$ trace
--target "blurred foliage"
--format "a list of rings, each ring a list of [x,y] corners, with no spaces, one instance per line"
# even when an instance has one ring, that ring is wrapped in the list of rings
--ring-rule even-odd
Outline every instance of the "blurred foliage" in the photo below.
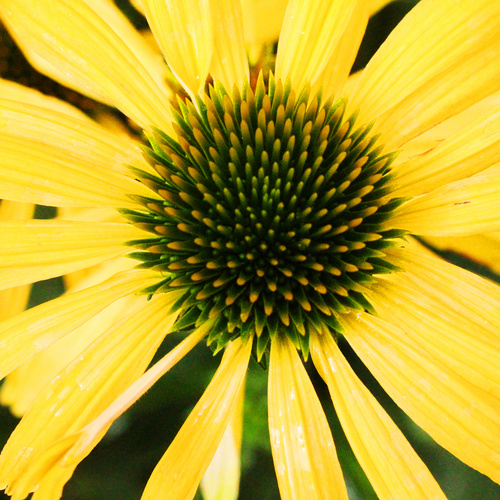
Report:
[[[220,356],[213,357],[210,350],[201,345],[197,347],[121,418],[115,423],[102,441],[91,454],[79,467],[65,489],[64,500],[138,500],[150,474],[208,383],[220,360]],[[342,339],[339,346],[362,380],[370,389],[399,426],[440,483],[450,500],[489,500],[500,499],[500,487],[481,474],[471,469],[441,448],[394,404],[346,343]],[[279,496],[271,456],[267,424],[267,373],[253,361],[249,370],[246,387],[242,452],[242,474],[240,499],[278,500]],[[373,500],[376,496],[350,448],[336,416],[326,387],[309,363],[308,368],[329,419],[351,499]],[[416,4],[418,0],[402,0],[392,3],[371,19],[353,71],[364,67],[377,48],[403,16]],[[30,302],[31,306],[58,296],[63,290],[62,279],[54,279],[34,285]],[[6,408],[0,408],[0,444],[5,442],[17,421]],[[116,1],[139,29],[147,27],[145,21],[126,0]],[[165,340],[155,359],[160,358],[180,340],[180,334],[172,334]],[[487,271],[451,255],[455,263],[495,279]],[[54,210],[37,210],[36,218],[49,218],[54,216]]]

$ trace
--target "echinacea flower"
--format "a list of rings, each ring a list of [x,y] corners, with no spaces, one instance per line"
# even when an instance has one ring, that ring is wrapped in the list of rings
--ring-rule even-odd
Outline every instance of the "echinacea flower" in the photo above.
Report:
[[[34,93],[2,82],[11,97],[0,99],[0,198],[60,207],[60,218],[47,221],[1,221],[0,282],[3,289],[84,270],[67,294],[0,322],[0,377],[73,339],[74,357],[36,395],[0,456],[0,484],[15,500],[60,498],[65,482],[117,418],[202,339],[224,355],[213,379],[155,469],[144,491],[143,499],[191,499],[239,409],[249,357],[269,366],[269,434],[282,499],[347,499],[347,492],[326,417],[301,359],[310,357],[329,389],[340,422],[359,462],[379,498],[444,499],[441,489],[393,421],[357,377],[335,342],[342,335],[396,403],[421,427],[459,459],[498,482],[500,478],[499,373],[500,292],[497,286],[428,254],[410,235],[455,237],[500,231],[500,175],[492,167],[500,161],[499,95],[500,3],[495,0],[422,0],[396,28],[355,82],[347,80],[371,10],[366,0],[289,1],[281,30],[275,66],[254,77],[246,55],[241,4],[238,0],[141,0],[148,22],[180,89],[176,97],[164,82],[165,69],[155,53],[106,0],[0,0],[2,19],[34,65],[68,86],[116,107],[143,129],[149,147],[103,127]],[[148,370],[148,366],[166,334],[187,329],[184,340]],[[451,132],[430,150],[423,135],[447,120]]]

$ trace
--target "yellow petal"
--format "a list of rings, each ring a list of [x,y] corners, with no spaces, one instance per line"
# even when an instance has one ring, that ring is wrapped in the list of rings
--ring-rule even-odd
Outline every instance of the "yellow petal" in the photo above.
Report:
[[[15,287],[0,291],[0,321],[16,314],[24,310],[27,305],[31,288],[30,284]],[[29,219],[33,216],[35,208],[33,204],[13,202],[6,200],[2,200],[0,204],[0,221],[5,220],[18,220]]]
[[[407,275],[419,288],[423,287],[425,294],[431,294],[444,304],[448,304],[453,311],[458,311],[470,321],[481,327],[481,332],[476,330],[475,335],[480,336],[484,341],[498,346],[498,334],[500,319],[500,291],[497,285],[473,273],[441,260],[420,245],[409,241],[410,245],[406,248],[399,248],[387,249],[388,258],[393,258],[392,262],[407,270],[412,270]],[[385,279],[391,279],[390,275]]]
[[[241,0],[243,15],[245,41],[252,59],[257,58],[263,45],[268,43],[272,43],[278,40],[288,2],[288,0]]]
[[[111,103],[144,128],[154,126],[168,130],[171,122],[168,100],[169,91],[165,85],[159,86],[160,79],[157,71],[145,55],[148,51],[147,45],[127,24],[123,17],[111,3],[100,0],[43,0],[20,2],[13,0],[4,0],[0,7],[3,20],[18,43],[29,50],[27,54],[34,53],[49,66],[57,68],[55,78],[65,75],[63,83],[73,82],[73,87],[80,91],[98,97],[105,102]],[[148,66],[153,66],[150,74]]]
[[[486,267],[490,268],[495,273],[500,274],[500,232],[494,232],[485,234],[461,237],[456,238],[452,237],[426,237],[425,241],[435,248],[442,250],[453,252]]]
[[[28,302],[31,289],[31,285],[21,285],[23,286],[14,287],[3,290],[0,291],[0,321],[1,321],[22,311],[26,308]]]
[[[132,270],[136,267],[137,261],[127,257],[120,257],[107,261],[92,267],[66,274],[62,277],[67,292],[74,292],[99,283],[119,272]]]
[[[72,331],[116,300],[124,296],[136,293],[158,281],[157,273],[135,270],[118,274],[99,284],[71,294],[67,294],[23,312],[0,323],[0,349],[2,353],[0,360],[0,378],[2,378],[18,366],[32,358],[36,354],[49,346]]]
[[[500,357],[500,342],[482,326],[476,323],[478,318],[471,320],[472,312],[451,294],[446,302],[437,294],[433,287],[411,271],[407,271],[390,282],[380,279],[377,288],[370,296],[370,301],[377,311],[379,316],[387,321],[394,321],[405,331],[407,336],[418,342],[423,343],[430,354],[479,389],[500,398],[500,376],[498,372],[497,361]],[[482,318],[488,322],[489,330],[500,331],[500,300],[497,300],[497,311],[490,315],[482,314]],[[498,292],[496,299],[500,299]],[[436,260],[436,265],[441,264]]]
[[[130,0],[130,2],[138,12],[144,14],[144,9],[142,4],[142,0]]]
[[[208,332],[207,328],[203,327],[194,332],[132,384],[99,415],[82,429],[68,434],[47,447],[30,464],[27,472],[20,480],[17,490],[23,492],[29,484],[39,483],[39,487],[33,496],[33,500],[54,500],[54,492],[57,494],[70,477],[78,463],[85,458],[98,443],[112,423],[141,396],[164,374],[190,351]]]
[[[29,203],[15,202],[10,201],[5,199],[0,201],[0,221],[17,220],[22,220],[31,219],[34,214],[35,206]]]
[[[96,223],[109,222],[118,223],[123,222],[123,216],[117,211],[113,209],[101,208],[90,208],[68,207],[58,207],[56,220],[90,222],[98,222]]]
[[[200,483],[200,487],[204,500],[237,500],[239,492],[240,468],[240,454],[242,431],[244,388],[240,393],[240,397],[233,414],[215,454]]]
[[[342,93],[348,96],[352,94],[353,91],[357,85],[362,75],[363,71],[364,70],[360,70],[355,73],[353,73],[349,76],[344,85],[342,89]]]
[[[20,366],[6,377],[0,389],[0,403],[10,406],[11,413],[20,417],[26,412],[33,401],[43,388],[49,382],[68,364],[93,342],[103,332],[117,322],[129,312],[143,302],[143,296],[132,295],[118,300],[58,341],[41,351],[31,359]]]
[[[451,183],[442,188],[434,190],[427,194],[415,198],[404,204],[387,223],[387,227],[401,228],[409,230],[412,234],[438,236],[463,236],[496,231],[500,231],[500,174],[484,174]]]
[[[458,114],[453,116],[434,126],[424,133],[404,144],[391,168],[397,168],[399,164],[405,162],[409,159],[413,159],[414,156],[423,155],[431,151],[442,142],[468,129],[471,125],[479,121],[490,114],[492,109],[496,109],[500,104],[500,92],[497,92],[481,100]]]
[[[148,300],[145,295],[139,307],[131,311],[102,335],[76,358],[43,389],[10,437],[0,457],[0,485],[9,484],[8,493],[22,498],[35,489],[50,488],[55,499],[61,493],[64,482],[54,484],[53,479],[49,482],[44,469],[49,470],[59,462],[47,459],[46,449],[59,440],[80,430],[97,416],[133,382],[144,372],[161,342],[176,320],[177,314],[168,314],[171,299],[165,293]],[[71,470],[77,465],[72,464]]]
[[[173,96],[170,90],[165,84],[165,79],[168,72],[162,56],[157,47],[151,44],[147,37],[135,29],[131,23],[119,8],[116,7],[116,2],[108,0],[84,0],[86,4],[96,12],[111,26],[113,30],[134,54],[146,69],[156,83],[167,96]]]
[[[352,449],[375,491],[380,499],[389,499],[396,498],[429,500],[434,499],[445,499],[445,496],[425,465],[412,448],[402,433],[373,396],[357,377],[331,336],[326,334],[313,337],[311,353],[315,366],[327,384],[340,422]]]
[[[425,153],[393,166],[393,171],[398,175],[394,181],[396,188],[393,196],[413,196],[423,194],[451,182],[460,180],[478,173],[500,161],[500,128],[498,124],[500,120],[500,100],[496,103],[490,102],[490,108],[483,113],[473,124],[454,134]]]
[[[288,4],[288,0],[241,0],[243,12],[244,30],[245,40],[250,54],[258,54],[264,44],[272,43],[278,40],[286,10]],[[370,0],[369,5],[370,15],[374,15],[386,5],[394,0]]]
[[[240,459],[239,452],[235,445],[235,438],[231,422],[226,429],[215,454],[201,481],[200,486],[204,500],[237,500],[239,491],[240,467]]]
[[[72,221],[48,220],[33,220],[31,221],[16,221],[0,222],[0,289],[16,286],[55,277],[97,264],[111,258],[127,254],[131,249],[124,244],[129,240],[143,236],[143,232],[128,224],[110,223],[88,223]]]
[[[243,384],[250,356],[252,341],[248,340],[244,346],[240,337],[227,347],[220,366],[200,400],[194,408],[164,455],[154,470],[143,494],[142,500],[155,500],[166,497],[170,500],[189,500],[193,498],[200,482],[215,453],[236,406]]]
[[[201,92],[205,84],[208,75],[214,49],[214,30],[212,12],[210,0],[141,0],[150,27],[159,45],[170,68],[179,81],[193,96]]]
[[[371,0],[370,3],[370,15],[372,15],[376,14],[379,10],[383,9],[386,5],[390,3],[395,0]]]
[[[347,493],[330,429],[315,390],[292,342],[285,335],[281,338],[277,336],[272,340],[269,370],[269,386],[268,390],[269,408],[269,429],[274,462],[281,498],[285,500],[306,499],[310,500],[337,499],[347,499]]]
[[[498,482],[500,478],[500,425],[499,400],[474,386],[434,357],[426,350],[425,342],[416,342],[408,336],[404,330],[389,322],[365,313],[358,313],[345,318],[345,324],[347,329],[346,338],[357,354],[389,395],[414,421],[434,438],[436,442],[458,457],[462,461]]]
[[[10,100],[18,101],[23,103],[46,108],[91,122],[93,121],[82,111],[66,102],[54,97],[46,95],[34,89],[24,86],[12,81],[0,79],[0,96],[6,97]]]
[[[240,89],[244,82],[248,81],[249,75],[248,61],[246,53],[243,31],[243,15],[240,1],[230,0],[211,0],[214,23],[214,35],[215,39],[213,56],[210,67],[210,72],[215,80],[219,81],[223,84],[227,91],[231,94],[235,83]]]
[[[287,8],[279,42],[276,64],[276,77],[284,81],[289,77],[295,89],[300,90],[305,83],[313,85],[317,83],[323,83],[321,78],[329,63],[334,61],[338,75],[338,79],[343,83],[348,76],[353,57],[357,51],[357,39],[350,39],[349,27],[356,26],[356,22],[363,24],[367,19],[363,12],[365,2],[349,0],[340,0],[333,2],[327,2],[320,0],[314,0],[306,2],[299,0],[290,0]],[[353,42],[351,46],[343,39],[346,37]],[[341,50],[345,52],[349,50],[349,54],[340,54]]]
[[[366,67],[356,92],[351,97],[350,110],[360,109],[358,120],[363,123],[377,119],[376,130],[383,132],[383,138],[389,149],[396,149],[409,140],[433,126],[458,113],[500,89],[500,66],[497,61],[500,48],[500,3],[495,0],[466,0],[459,2],[452,0],[423,0],[412,10],[391,34]]]
[[[135,180],[126,165],[132,164],[141,168],[145,162],[137,144],[94,123],[47,108],[25,103],[0,99],[0,145],[2,152],[0,159],[0,197],[16,200],[55,206],[134,207],[127,194],[150,195],[150,191]]]
[[[74,434],[68,444],[62,465],[75,463],[81,461],[99,441],[112,423],[143,395],[167,372],[207,335],[213,323],[207,322],[192,333],[149,369],[116,398],[100,415],[82,429]]]
[[[490,167],[483,172],[481,173],[484,174],[500,174],[500,162],[498,162],[498,163]]]
[[[369,2],[360,1],[362,2],[352,2],[355,6],[343,27],[343,32],[337,46],[320,77],[314,85],[313,90],[323,91],[325,98],[333,96],[339,97],[342,90],[344,90],[349,74],[357,55],[359,47],[364,36],[369,16]]]
[[[20,492],[21,496],[13,497],[19,499],[24,498],[23,494],[30,484],[39,484],[38,490],[34,494],[33,499],[42,500],[52,500],[59,498],[62,487],[72,474],[74,469],[81,460],[86,457],[99,441],[112,423],[142,395],[165,373],[189,352],[208,332],[208,328],[200,328],[188,337],[125,390],[102,413],[83,428],[68,434],[49,445],[37,455],[35,460],[29,461],[29,470],[20,478],[20,482],[15,485],[15,491]]]

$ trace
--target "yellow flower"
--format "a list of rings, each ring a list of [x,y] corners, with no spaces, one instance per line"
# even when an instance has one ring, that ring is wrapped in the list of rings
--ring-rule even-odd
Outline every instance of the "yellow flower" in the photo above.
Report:
[[[499,359],[500,294],[497,286],[428,254],[409,235],[455,237],[500,231],[500,175],[490,168],[500,161],[499,102],[500,3],[495,0],[422,0],[398,26],[354,83],[347,80],[371,11],[366,0],[289,1],[280,33],[276,64],[256,79],[246,54],[241,3],[233,0],[141,0],[148,22],[168,64],[185,91],[175,99],[165,83],[165,69],[158,56],[107,0],[0,0],[1,17],[32,63],[55,79],[117,108],[144,129],[150,147],[103,127],[32,92],[4,82],[0,110],[0,198],[64,208],[54,221],[0,221],[0,286],[6,289],[61,275],[74,276],[72,292],[0,322],[0,373],[2,377],[73,338],[77,345],[72,360],[40,390],[0,456],[0,485],[15,499],[57,499],[79,462],[92,450],[114,420],[203,339],[223,355],[218,371],[149,479],[143,499],[192,499],[220,444],[237,456],[239,406],[250,356],[269,365],[269,430],[278,484],[282,499],[348,499],[328,422],[301,359],[310,356],[328,386],[337,414],[353,450],[379,498],[444,499],[441,489],[397,427],[357,377],[335,341],[342,335],[396,403],[441,445],[469,465],[499,482]],[[186,329],[190,332],[181,343],[146,372],[153,355],[167,333]],[[204,488],[210,497],[215,476],[224,477],[215,459]],[[451,125],[438,144],[427,148],[438,123]]]

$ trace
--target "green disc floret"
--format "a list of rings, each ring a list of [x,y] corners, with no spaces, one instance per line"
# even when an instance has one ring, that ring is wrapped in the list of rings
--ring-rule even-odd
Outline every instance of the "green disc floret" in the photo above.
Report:
[[[208,95],[195,103],[178,101],[175,127],[176,139],[158,130],[149,137],[151,148],[144,152],[156,175],[133,168],[138,179],[153,191],[151,198],[133,197],[140,205],[140,209],[120,211],[133,223],[151,233],[151,237],[129,242],[138,249],[131,256],[142,261],[141,267],[152,268],[161,272],[163,279],[146,292],[151,294],[178,290],[182,292],[174,307],[183,310],[176,328],[185,328],[211,320],[213,324],[208,341],[218,351],[237,336],[255,336],[255,355],[260,360],[271,338],[278,333],[288,335],[307,358],[311,331],[336,335],[343,330],[338,318],[349,309],[373,311],[363,292],[377,279],[373,275],[395,271],[395,267],[384,260],[384,249],[395,244],[403,231],[384,231],[381,225],[401,203],[401,199],[391,199],[388,184],[391,176],[389,168],[395,154],[381,154],[382,148],[368,126],[356,128],[354,116],[344,119],[346,99],[323,103],[320,95],[310,96],[307,88],[297,96],[289,85],[273,79],[271,74],[267,87],[261,76],[254,92],[247,84],[241,92],[235,89],[231,98],[222,86],[211,87]]]

